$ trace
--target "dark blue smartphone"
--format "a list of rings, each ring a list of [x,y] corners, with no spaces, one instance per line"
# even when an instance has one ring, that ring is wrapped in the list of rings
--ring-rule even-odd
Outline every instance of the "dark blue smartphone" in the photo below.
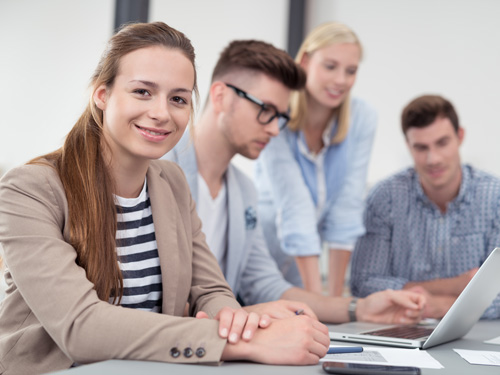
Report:
[[[373,365],[354,363],[333,362],[329,361],[330,362],[323,362],[323,368],[327,373],[334,374],[376,375],[420,375],[421,373],[420,368],[415,367],[397,366]]]

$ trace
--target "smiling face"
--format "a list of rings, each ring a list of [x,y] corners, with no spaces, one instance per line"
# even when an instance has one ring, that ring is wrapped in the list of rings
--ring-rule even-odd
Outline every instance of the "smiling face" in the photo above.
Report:
[[[192,103],[192,94],[195,78],[193,65],[180,51],[160,46],[154,46],[136,50],[124,56],[120,61],[118,72],[112,87],[100,86],[96,89],[93,96],[97,106],[103,111],[103,135],[114,161],[127,165],[159,158],[174,147],[182,135],[189,120]]]
[[[230,88],[219,82],[215,85],[220,85],[222,103],[218,126],[219,130],[234,154],[240,154],[250,159],[256,159],[271,139],[279,133],[278,117],[274,118],[269,124],[263,125],[257,120],[260,108],[257,104],[239,96]],[[290,94],[290,90],[283,83],[264,74],[250,74],[246,79],[241,79],[234,85],[267,104],[272,105],[281,113],[286,113]]]
[[[348,95],[355,81],[358,67],[361,56],[361,51],[359,45],[352,43],[335,43],[319,49],[309,54],[305,54],[300,65],[305,69],[307,76],[306,88],[310,100],[314,100],[318,104],[329,109],[338,108]]]
[[[415,164],[415,168],[418,173],[420,181],[425,192],[429,195],[439,192],[446,192],[452,195],[458,193],[461,181],[461,165],[459,152],[459,148],[463,140],[464,134],[463,128],[458,128],[458,133],[455,131],[451,122],[448,118],[438,117],[434,122],[427,126],[422,128],[411,127],[407,130],[406,135],[407,143]]]

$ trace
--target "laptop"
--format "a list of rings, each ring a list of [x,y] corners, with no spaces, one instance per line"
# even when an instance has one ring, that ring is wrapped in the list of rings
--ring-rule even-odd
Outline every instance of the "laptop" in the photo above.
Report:
[[[331,340],[355,342],[368,344],[385,345],[389,346],[425,349],[460,338],[466,334],[479,319],[486,309],[500,292],[500,248],[495,248],[485,261],[476,274],[471,280],[439,323],[433,327],[419,324],[414,326],[394,325],[384,325],[370,323],[356,322],[329,326]],[[416,332],[407,332],[411,330]]]

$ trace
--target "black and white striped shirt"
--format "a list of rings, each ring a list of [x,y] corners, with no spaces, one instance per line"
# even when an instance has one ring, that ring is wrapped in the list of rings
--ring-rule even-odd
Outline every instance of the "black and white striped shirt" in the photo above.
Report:
[[[150,201],[146,181],[138,198],[126,198],[115,196],[117,211],[117,219],[116,248],[120,268],[122,272],[124,285],[124,293],[120,306],[156,312],[161,312],[162,296],[161,272]]]

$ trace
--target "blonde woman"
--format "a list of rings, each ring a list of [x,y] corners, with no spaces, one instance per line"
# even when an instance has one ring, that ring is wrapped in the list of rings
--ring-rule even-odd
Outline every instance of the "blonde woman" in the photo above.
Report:
[[[256,165],[256,180],[259,191],[259,208],[267,243],[287,280],[309,290],[322,293],[322,286],[319,264],[319,256],[325,243],[329,250],[328,290],[330,295],[337,296],[343,293],[345,272],[356,240],[364,231],[362,223],[363,198],[367,171],[376,125],[376,114],[363,100],[351,98],[350,91],[354,84],[362,55],[362,48],[356,34],[345,25],[334,22],[317,26],[305,39],[295,59],[306,70],[307,80],[305,89],[293,94],[290,105],[291,122],[265,149]]]

